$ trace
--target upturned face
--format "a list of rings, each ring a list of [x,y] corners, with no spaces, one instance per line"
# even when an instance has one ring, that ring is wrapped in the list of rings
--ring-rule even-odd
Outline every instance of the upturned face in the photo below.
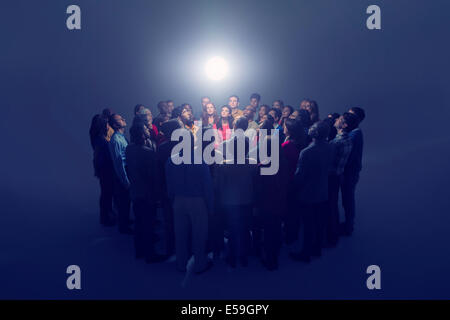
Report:
[[[290,109],[288,107],[284,107],[282,111],[282,117],[286,118],[289,117],[289,116],[291,113]]]
[[[236,97],[230,97],[229,99],[229,103],[228,103],[231,108],[233,109],[238,107],[239,103],[238,98]]]
[[[230,116],[230,113],[228,108],[222,108],[221,111],[221,117],[225,118]]]
[[[251,99],[250,100],[250,105],[254,108],[256,109],[257,108],[259,104],[259,100],[257,98],[253,98]]]
[[[209,98],[205,97],[204,99],[203,97],[201,101],[202,107],[206,107],[208,103],[209,103],[211,102]]]
[[[277,108],[280,109],[281,107],[280,102],[278,101],[274,101],[272,106],[273,108]]]
[[[115,127],[119,129],[124,128],[125,128],[127,124],[126,123],[125,119],[121,116],[116,114],[114,117]]]
[[[207,103],[206,106],[206,111],[209,116],[213,115],[215,111],[215,108],[213,104],[211,103]]]

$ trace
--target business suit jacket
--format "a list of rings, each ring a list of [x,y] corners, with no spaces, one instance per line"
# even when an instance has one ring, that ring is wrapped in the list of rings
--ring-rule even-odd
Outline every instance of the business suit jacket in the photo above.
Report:
[[[333,146],[325,141],[312,142],[312,143],[300,152],[297,168],[295,173],[294,180],[297,191],[299,202],[303,204],[315,204],[327,201],[328,199],[328,176],[334,151]]]

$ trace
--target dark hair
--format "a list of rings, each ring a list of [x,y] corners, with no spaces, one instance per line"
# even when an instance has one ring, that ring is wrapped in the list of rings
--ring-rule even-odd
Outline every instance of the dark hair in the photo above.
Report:
[[[231,108],[227,105],[223,105],[221,108],[221,111],[223,108],[227,108],[229,111],[229,116],[225,118],[222,117],[222,115],[220,115],[219,119],[216,125],[218,130],[222,130],[222,122],[224,119],[227,120],[230,127],[231,129],[233,121],[232,112]]]
[[[145,108],[146,107],[142,104],[137,104],[136,106],[135,104],[134,110],[134,114],[138,113],[140,108],[143,107]]]
[[[318,121],[311,126],[308,132],[308,135],[313,139],[321,141],[326,140],[329,134],[330,128],[329,123],[326,121]]]
[[[244,117],[239,117],[235,122],[235,128],[238,129],[243,129],[241,130],[246,131],[248,128],[248,119]]]
[[[253,93],[252,95],[251,93],[250,100],[254,98],[258,100],[259,102],[261,98],[261,96],[257,93]]]
[[[280,110],[281,109],[284,107],[284,102],[282,100],[278,99],[273,102],[279,102],[280,106]]]
[[[181,106],[181,112],[185,109],[190,109],[188,110],[193,111],[192,106],[188,103],[183,103]]]
[[[314,100],[310,100],[310,113],[311,121],[314,123],[320,120],[319,115],[319,108],[317,102]]]
[[[340,115],[339,113],[331,113],[329,114],[328,114],[327,118],[332,120],[334,121],[341,116]]]
[[[166,113],[165,107],[166,109],[167,107],[167,101],[159,101],[157,105],[157,107],[160,113]]]
[[[201,116],[202,121],[202,125],[203,127],[208,125],[208,120],[209,116],[207,113],[207,108],[206,108],[208,104],[212,104],[213,105],[215,110],[214,111],[213,115],[214,119],[214,124],[215,124],[219,121],[219,117],[217,113],[216,107],[215,107],[214,103],[210,102],[209,103],[208,102],[204,108],[202,105],[203,110],[202,111],[202,118]]]
[[[300,109],[297,118],[301,123],[304,128],[309,128],[311,125],[312,124],[311,121],[310,113],[305,109]]]
[[[149,116],[145,113],[137,113],[133,119],[132,126],[138,125],[142,124],[148,127],[149,130],[153,129],[152,128],[148,126],[148,121],[147,116]],[[130,131],[131,133],[131,129],[130,127]]]
[[[263,121],[260,127],[260,129],[274,130],[274,128],[273,126],[275,122],[274,118],[270,115],[267,115],[267,119]],[[270,130],[269,132],[271,132]]]
[[[347,125],[345,129],[344,127],[344,131],[349,132],[353,130],[358,127],[360,120],[357,115],[354,114],[349,112],[345,112],[342,116],[343,116],[344,121]]]
[[[174,130],[181,128],[181,126],[178,120],[176,119],[172,119],[170,120],[165,122],[161,124],[161,128],[160,130],[170,141],[170,138]]]
[[[107,119],[109,118],[109,117],[112,113],[111,109],[107,108],[106,108],[102,110],[102,115],[101,113],[102,117],[103,117]]]
[[[90,142],[93,149],[95,149],[95,139],[99,136],[103,136],[104,138],[107,134],[107,125],[108,121],[106,117],[101,116],[100,114],[96,114],[92,119],[89,131]]]
[[[258,112],[258,116],[256,121],[259,123],[261,120],[260,115],[259,117],[259,112],[262,108],[266,109],[266,110],[265,114],[267,115],[268,114],[268,110],[270,109],[268,105],[262,104],[264,105],[260,105]]]
[[[175,102],[172,100],[167,100],[166,103],[168,104],[170,102]]]
[[[177,108],[176,106],[172,112],[172,119],[174,119],[180,117],[182,112],[182,106],[177,106]]]
[[[108,119],[108,122],[111,127],[115,130],[116,128],[116,123],[115,116],[119,115],[120,114],[113,113],[113,115],[112,113]]]
[[[130,129],[130,141],[135,144],[141,145],[145,143],[145,138],[143,138],[143,135],[145,131],[145,127],[146,127],[145,123],[140,121],[136,121],[132,126]]]
[[[358,125],[365,119],[365,113],[364,109],[363,109],[359,107],[353,107],[349,109],[357,116],[359,120]]]
[[[269,112],[274,111],[277,118],[280,119],[282,115],[282,113],[280,109],[276,108],[271,108],[269,111]]]
[[[292,114],[294,110],[294,108],[292,106],[288,105],[287,105],[282,108],[284,109],[285,108],[289,108],[290,112],[289,114]]]
[[[309,98],[303,98],[300,103],[300,107],[303,102],[308,102],[309,104],[310,100]]]
[[[330,141],[331,141],[335,138],[337,134],[337,130],[334,125],[334,124],[336,120],[329,116],[328,117],[323,120],[323,121],[327,122],[330,127],[330,128],[327,140]]]
[[[234,94],[230,96],[229,95],[229,99],[233,97],[236,97],[239,102],[239,96]]]
[[[288,131],[289,135],[289,140],[293,140],[293,141],[299,148],[303,147],[306,142],[306,136],[305,131],[300,121],[299,120],[287,118],[285,121],[285,125]]]

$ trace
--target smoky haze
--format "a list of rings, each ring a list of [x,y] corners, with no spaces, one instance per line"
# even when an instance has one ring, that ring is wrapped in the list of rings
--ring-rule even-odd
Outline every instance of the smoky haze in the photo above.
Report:
[[[92,152],[89,142],[88,130],[92,116],[107,107],[124,116],[131,126],[133,108],[138,102],[148,106],[156,116],[157,101],[173,99],[176,105],[187,102],[200,112],[200,96],[209,95],[217,107],[227,103],[228,95],[238,94],[242,107],[249,103],[250,93],[257,92],[262,96],[261,103],[270,104],[277,98],[297,108],[304,97],[318,101],[322,119],[329,112],[344,112],[351,106],[363,106],[367,116],[362,124],[365,140],[359,206],[377,208],[369,217],[369,224],[379,226],[381,238],[387,224],[404,226],[393,238],[429,237],[422,226],[430,223],[426,230],[436,230],[436,238],[418,244],[446,243],[444,225],[449,225],[448,179],[450,175],[449,92],[449,58],[450,54],[448,13],[450,8],[449,1],[368,1],[364,0],[334,1],[233,1],[88,1],[79,0],[70,3],[63,1],[2,1],[0,13],[2,47],[0,56],[1,110],[0,123],[3,129],[0,189],[2,205],[2,226],[12,226],[3,233],[4,243],[21,228],[36,228],[31,239],[38,239],[45,230],[57,230],[68,218],[79,230],[76,215],[97,215],[98,181],[93,177]],[[223,56],[231,67],[227,78],[218,82],[207,80],[203,65],[212,56]],[[71,3],[81,7],[81,30],[69,31],[66,27],[66,8]],[[381,7],[382,30],[366,29],[366,8],[373,3]],[[450,265],[448,255],[441,263]],[[442,287],[438,293],[449,293]]]

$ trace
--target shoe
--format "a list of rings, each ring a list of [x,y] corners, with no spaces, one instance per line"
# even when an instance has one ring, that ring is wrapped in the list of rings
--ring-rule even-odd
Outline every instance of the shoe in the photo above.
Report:
[[[134,234],[133,230],[130,228],[128,227],[124,229],[120,229],[119,232],[121,234],[127,234],[131,235]]]
[[[353,228],[350,228],[345,225],[345,223],[341,223],[339,226],[339,235],[342,236],[351,236],[353,232]]]
[[[313,250],[311,254],[312,257],[321,257],[322,253],[321,255],[321,249],[315,249],[317,250]]]
[[[168,257],[167,255],[163,255],[155,254],[151,256],[145,258],[146,263],[150,264],[151,263],[157,263],[165,261],[169,258]]]
[[[303,253],[290,253],[289,255],[292,260],[302,262],[309,263],[311,260],[310,256]]]
[[[333,240],[335,241],[326,241],[324,245],[322,246],[325,248],[335,248],[337,246],[338,242],[338,240]]]
[[[140,253],[136,253],[135,255],[135,259],[140,260],[138,259],[143,259],[144,258],[144,254]]]
[[[278,263],[276,261],[272,262],[270,262],[267,260],[261,260],[262,263],[265,268],[269,271],[276,271],[278,268]]]
[[[351,236],[353,231],[349,231],[344,229],[345,230],[341,230],[340,232],[340,236],[344,236],[346,237]]]
[[[105,221],[105,222],[101,224],[106,227],[111,227],[116,225],[115,221],[113,220],[107,220],[109,221]]]
[[[204,273],[213,267],[213,263],[212,261],[208,261],[207,265],[204,269],[200,271],[196,271],[195,274],[198,274],[196,275]]]
[[[151,236],[151,241],[155,243],[159,241],[161,239],[159,235],[155,233],[154,232]]]
[[[239,259],[241,266],[246,267],[248,266],[248,258],[246,257],[240,257]]]
[[[228,257],[226,260],[227,264],[232,268],[236,268],[236,258]]]

